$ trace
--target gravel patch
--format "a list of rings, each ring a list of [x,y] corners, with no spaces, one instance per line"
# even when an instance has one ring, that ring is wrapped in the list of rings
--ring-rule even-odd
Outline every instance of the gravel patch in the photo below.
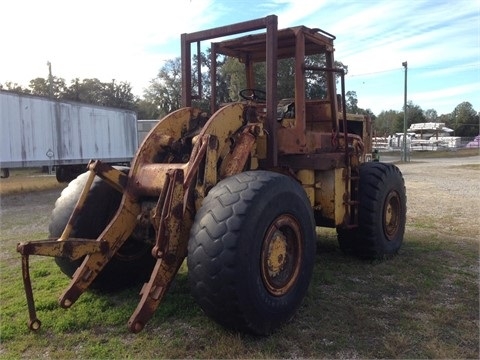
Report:
[[[397,164],[404,176],[407,192],[407,227],[413,225],[452,235],[464,236],[479,239],[480,229],[480,156],[473,157],[426,159]]]

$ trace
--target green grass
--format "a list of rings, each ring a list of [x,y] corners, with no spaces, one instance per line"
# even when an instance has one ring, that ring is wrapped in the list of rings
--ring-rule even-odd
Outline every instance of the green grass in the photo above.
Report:
[[[57,189],[65,187],[65,184],[59,184],[54,175],[43,173],[40,168],[19,168],[17,169],[10,169],[10,177],[0,179],[0,195],[17,194],[32,191],[38,191],[52,189]]]
[[[412,160],[418,159],[439,158],[452,158],[465,157],[476,156],[480,154],[480,149],[470,148],[461,148],[459,149],[446,150],[430,151],[414,151],[410,152],[410,156]],[[380,151],[380,159],[383,156],[397,156],[400,158],[401,156],[399,151]]]

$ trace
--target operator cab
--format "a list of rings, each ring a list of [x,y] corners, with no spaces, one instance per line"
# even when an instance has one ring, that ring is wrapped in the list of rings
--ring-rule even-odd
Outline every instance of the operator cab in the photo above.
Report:
[[[271,166],[277,166],[282,163],[293,168],[300,166],[295,156],[310,154],[340,153],[348,147],[351,120],[362,129],[362,136],[366,130],[364,117],[347,120],[345,106],[344,71],[335,67],[334,56],[334,36],[321,29],[302,26],[293,27],[277,30],[277,17],[273,15],[266,18],[238,24],[234,27],[224,27],[209,31],[182,35],[182,64],[184,74],[197,74],[198,78],[183,79],[182,100],[184,106],[191,106],[193,101],[202,99],[202,79],[200,75],[202,67],[197,60],[196,70],[192,72],[191,42],[197,42],[197,59],[201,59],[200,41],[219,38],[227,39],[211,43],[210,51],[210,113],[214,114],[225,100],[219,98],[217,75],[221,65],[233,60],[238,68],[243,67],[236,74],[241,79],[236,85],[246,84],[245,89],[239,89],[239,100],[246,103],[250,110],[246,112],[250,122],[255,108],[258,121],[263,123],[268,134],[267,150],[268,162]],[[333,166],[330,159],[311,159],[310,168],[322,168],[339,165],[343,160],[336,161]],[[241,33],[252,32],[266,27],[266,32],[250,34],[231,39],[225,37]],[[279,82],[279,74],[285,74],[285,71],[278,72],[278,68],[289,69],[291,75]],[[336,84],[337,78],[341,78],[341,94],[337,96]],[[196,84],[195,95],[192,91]],[[305,158],[301,166],[305,167]]]

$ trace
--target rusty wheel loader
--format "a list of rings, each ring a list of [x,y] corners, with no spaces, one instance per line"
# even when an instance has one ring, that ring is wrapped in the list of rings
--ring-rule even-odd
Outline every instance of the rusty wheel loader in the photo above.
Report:
[[[306,294],[312,275],[316,251],[316,226],[336,228],[341,250],[361,257],[382,258],[397,253],[403,241],[406,217],[406,193],[402,174],[396,166],[372,160],[371,123],[369,117],[346,113],[344,74],[334,63],[334,36],[322,30],[300,26],[278,30],[276,15],[181,35],[182,71],[182,107],[161,119],[145,138],[129,168],[115,168],[98,161],[90,161],[87,172],[70,183],[57,201],[52,216],[49,239],[19,243],[17,249],[22,256],[23,276],[32,331],[41,327],[36,315],[29,270],[29,255],[53,256],[63,272],[73,279],[59,299],[60,306],[69,309],[88,287],[107,288],[143,283],[138,305],[128,322],[129,330],[136,333],[144,328],[164,297],[180,266],[186,261],[192,294],[204,312],[226,328],[264,335],[272,332],[292,318]],[[246,87],[237,101],[220,104],[217,95],[217,60],[219,56],[236,59],[244,66]],[[283,59],[291,60],[293,81],[290,97],[278,99],[278,63]],[[221,39],[211,43],[209,92],[203,83],[200,42]],[[315,79],[321,79],[322,96],[314,97],[309,89],[316,86]],[[307,60],[312,56],[323,58],[321,67]],[[256,64],[264,64],[264,73],[256,71]],[[194,105],[206,101],[208,110]],[[342,88],[337,96],[336,84],[339,79]],[[196,48],[197,62],[192,60]]]

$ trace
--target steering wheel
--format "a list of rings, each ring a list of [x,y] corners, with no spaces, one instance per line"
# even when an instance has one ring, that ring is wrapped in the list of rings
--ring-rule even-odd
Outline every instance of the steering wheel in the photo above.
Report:
[[[250,100],[258,102],[266,102],[266,92],[262,90],[256,89],[244,89],[239,92],[239,94],[242,98],[246,100]]]

